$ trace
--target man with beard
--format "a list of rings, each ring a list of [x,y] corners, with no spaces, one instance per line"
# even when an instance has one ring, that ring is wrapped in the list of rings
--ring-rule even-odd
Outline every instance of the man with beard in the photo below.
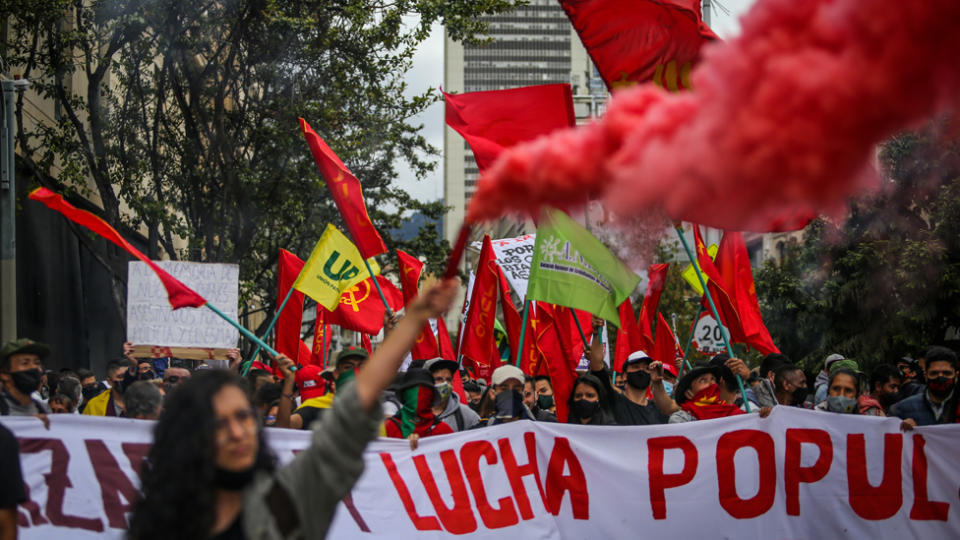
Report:
[[[31,397],[32,393],[40,388],[43,376],[42,361],[50,352],[46,345],[23,338],[6,343],[0,352],[0,382],[2,382],[2,395],[0,395],[0,415],[38,416],[50,412],[45,404]]]
[[[667,422],[668,417],[662,414],[648,394],[651,378],[649,370],[652,359],[643,351],[634,351],[625,360],[623,369],[625,385],[622,393],[615,392],[610,382],[610,374],[603,362],[603,345],[599,338],[600,332],[595,328],[590,354],[590,373],[601,381],[611,402],[614,419],[617,425],[641,425],[662,424]]]
[[[120,361],[108,363],[107,372],[110,388],[90,400],[83,409],[82,414],[98,416],[112,416],[116,417],[123,416],[124,404],[123,396],[125,388],[136,381],[136,375],[130,373],[128,363]]]
[[[921,426],[955,422],[957,417],[956,411],[957,403],[955,388],[957,375],[957,355],[952,350],[936,346],[930,348],[926,354],[926,376],[927,384],[926,391],[909,397],[897,403],[890,408],[890,414],[902,418],[911,425]]]
[[[891,407],[903,398],[900,392],[900,386],[902,383],[902,377],[899,370],[896,367],[889,364],[881,364],[872,371],[870,377],[870,381],[871,397],[879,403],[885,413],[889,413]]]

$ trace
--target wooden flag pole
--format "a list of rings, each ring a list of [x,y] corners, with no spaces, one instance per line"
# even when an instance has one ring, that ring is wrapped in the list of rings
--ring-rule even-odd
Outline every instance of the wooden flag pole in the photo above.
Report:
[[[726,332],[726,328],[723,326],[711,294],[703,277],[702,272],[686,239],[683,232],[682,225],[678,225],[674,228],[680,240],[684,247],[689,259],[693,265],[695,272],[707,298],[712,313],[718,324],[721,324],[721,334],[723,338],[726,350],[732,359],[735,355]],[[751,412],[749,402],[745,397],[746,396],[743,383],[739,375],[735,374],[740,391],[744,398],[744,403],[746,408],[746,412]]]

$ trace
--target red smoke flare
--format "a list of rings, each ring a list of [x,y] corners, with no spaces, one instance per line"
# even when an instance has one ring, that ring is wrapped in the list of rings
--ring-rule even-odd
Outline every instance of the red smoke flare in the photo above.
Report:
[[[608,206],[624,216],[662,206],[673,217],[731,230],[785,230],[811,211],[839,214],[848,197],[876,183],[871,167],[876,144],[894,133],[960,103],[960,33],[955,30],[960,17],[960,1],[846,0],[761,0],[742,21],[743,34],[730,42],[705,47],[704,60],[693,73],[693,92],[668,94],[651,84],[619,92],[603,118],[583,128],[560,131],[506,150],[483,178],[469,207],[468,222],[478,222],[513,212],[536,215],[543,204],[573,209],[587,198],[604,197]]]

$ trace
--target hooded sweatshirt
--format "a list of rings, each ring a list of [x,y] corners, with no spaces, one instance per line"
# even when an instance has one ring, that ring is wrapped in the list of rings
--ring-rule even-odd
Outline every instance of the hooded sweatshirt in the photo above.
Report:
[[[480,416],[468,406],[461,403],[454,392],[447,400],[446,407],[437,417],[448,425],[454,432],[461,431],[473,428],[480,420]],[[459,410],[459,420],[457,413]]]

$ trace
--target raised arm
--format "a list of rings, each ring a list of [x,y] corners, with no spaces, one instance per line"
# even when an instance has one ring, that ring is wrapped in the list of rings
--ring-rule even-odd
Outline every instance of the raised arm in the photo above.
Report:
[[[663,384],[663,367],[661,362],[655,361],[650,364],[651,382],[651,389],[655,403],[662,414],[668,416],[681,409],[674,399],[668,395]]]
[[[363,408],[369,410],[377,404],[381,393],[394,379],[399,367],[429,318],[439,316],[451,306],[458,289],[458,280],[452,279],[438,283],[412,301],[406,308],[406,313],[383,343],[357,373],[355,385],[358,397]]]

